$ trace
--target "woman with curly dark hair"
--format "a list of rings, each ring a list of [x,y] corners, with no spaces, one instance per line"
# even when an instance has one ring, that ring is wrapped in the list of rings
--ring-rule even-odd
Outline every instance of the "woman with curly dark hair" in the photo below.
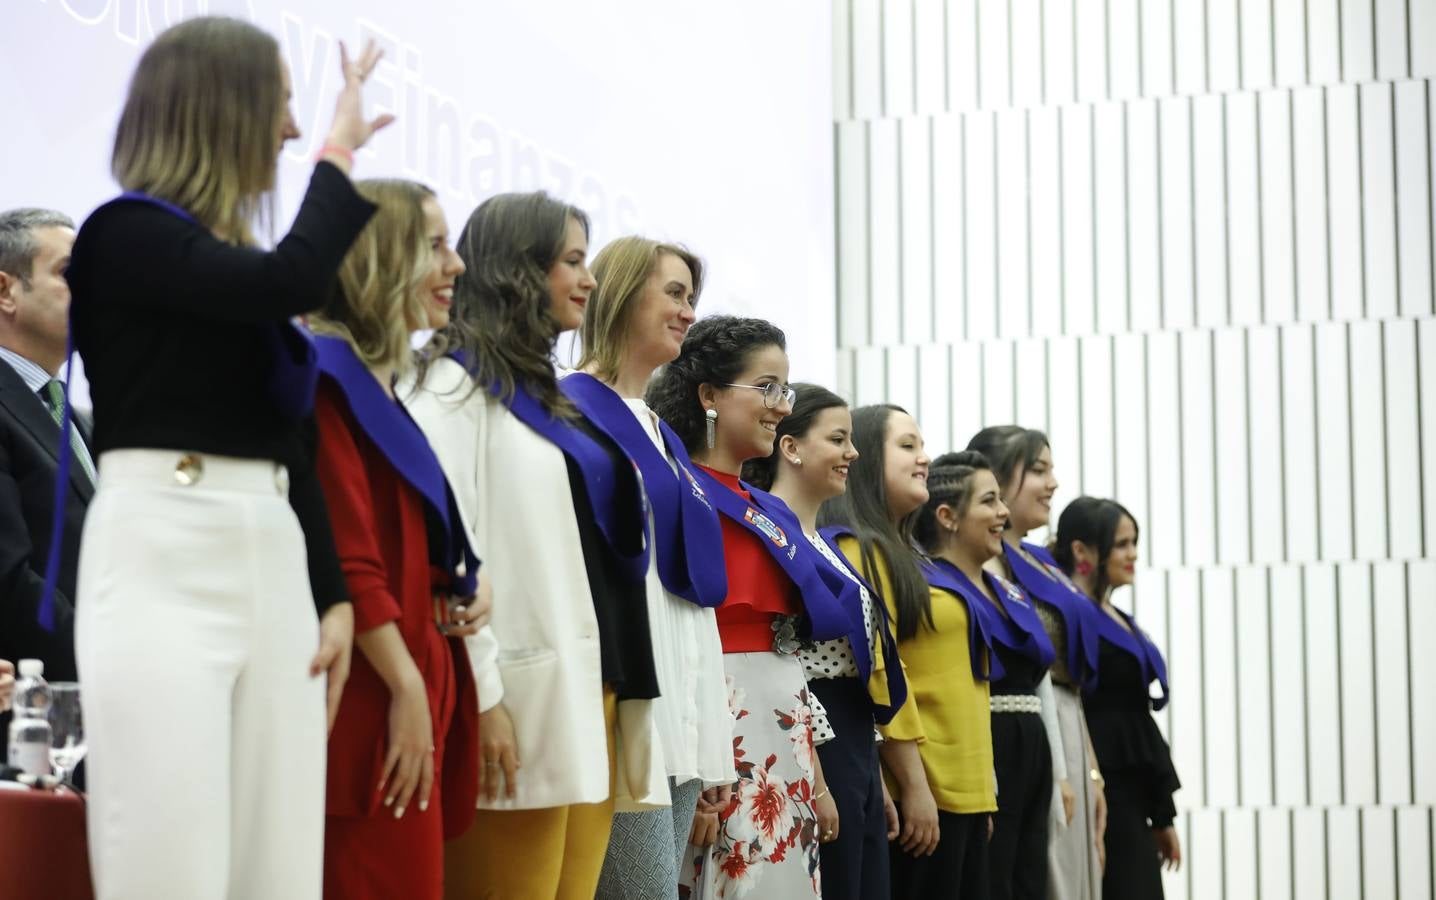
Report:
[[[820,896],[818,842],[835,838],[836,808],[813,748],[813,733],[825,727],[821,707],[808,690],[798,651],[805,637],[828,639],[850,633],[850,621],[821,571],[829,567],[801,534],[803,528],[786,503],[739,480],[743,462],[771,454],[778,425],[792,411],[793,391],[786,383],[789,369],[783,331],[763,320],[717,316],[698,321],[688,332],[678,357],[655,378],[647,393],[647,404],[675,430],[698,466],[696,485],[720,512],[728,593],[716,614],[735,725],[733,743],[738,779],[731,801],[721,812],[699,812],[693,829],[691,863],[679,874],[690,898],[740,895],[778,900]]]
[[[583,212],[540,193],[495,195],[473,211],[457,243],[466,271],[455,282],[450,324],[436,334],[423,356],[409,407],[435,449],[494,590],[493,621],[468,641],[479,692],[481,757],[479,810],[470,831],[446,850],[446,890],[449,897],[593,898],[616,808],[650,808],[669,804],[663,757],[654,732],[650,702],[658,693],[644,585],[646,520],[635,470],[618,446],[559,391],[552,353],[559,334],[579,327],[595,283],[587,266],[588,223]]]

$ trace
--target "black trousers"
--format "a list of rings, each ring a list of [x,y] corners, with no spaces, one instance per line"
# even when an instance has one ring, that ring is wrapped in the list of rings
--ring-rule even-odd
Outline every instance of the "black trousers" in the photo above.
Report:
[[[820,844],[821,883],[823,900],[863,900],[887,897],[890,891],[888,843],[879,764],[871,704],[865,686],[856,678],[810,680],[809,687],[824,706],[837,737],[817,748],[827,786],[831,790],[839,812],[839,832],[836,841]]]
[[[890,844],[893,900],[981,900],[989,895],[988,830],[989,813],[959,814],[938,810],[938,821],[940,832],[939,844],[931,856],[915,857],[903,851],[897,841]]]
[[[1142,770],[1123,770],[1105,771],[1108,817],[1105,838],[1106,866],[1103,882],[1103,900],[1162,900],[1164,894],[1161,877],[1160,860],[1146,813],[1151,808],[1148,781]]]
[[[1053,786],[1051,749],[1040,715],[1036,713],[994,713],[991,720],[998,807],[989,852],[992,900],[1046,900],[1048,873],[1048,847]]]

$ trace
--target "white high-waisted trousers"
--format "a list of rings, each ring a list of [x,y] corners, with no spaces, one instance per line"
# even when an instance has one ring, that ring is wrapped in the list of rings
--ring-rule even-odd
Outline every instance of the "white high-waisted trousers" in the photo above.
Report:
[[[84,526],[77,589],[76,646],[88,743],[88,833],[97,897],[101,900],[246,900],[250,898],[318,899],[321,895],[326,757],[325,684],[307,671],[318,645],[318,625],[308,578],[304,537],[287,498],[287,473],[274,462],[155,450],[116,450],[101,456],[99,483]]]

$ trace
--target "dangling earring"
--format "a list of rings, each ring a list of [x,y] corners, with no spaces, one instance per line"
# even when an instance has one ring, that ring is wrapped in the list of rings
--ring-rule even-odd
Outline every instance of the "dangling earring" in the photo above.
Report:
[[[1091,574],[1093,570],[1093,565],[1089,562],[1084,560],[1078,562],[1076,566],[1076,572],[1082,576],[1087,576]]]
[[[710,408],[705,411],[705,429],[706,445],[708,449],[713,449],[716,441],[716,422],[718,415],[716,409]]]

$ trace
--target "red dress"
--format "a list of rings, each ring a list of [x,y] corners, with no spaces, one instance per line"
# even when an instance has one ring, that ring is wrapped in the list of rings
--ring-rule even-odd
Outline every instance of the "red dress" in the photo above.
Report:
[[[393,621],[426,684],[434,730],[435,780],[427,811],[420,812],[416,795],[402,818],[395,821],[378,788],[387,747],[390,696],[387,686],[357,647],[328,748],[324,893],[327,898],[442,898],[443,841],[465,831],[474,814],[477,789],[477,702],[464,642],[443,637],[435,623],[433,596],[448,580],[430,566],[423,500],[358,426],[339,387],[322,377],[315,400],[319,437],[316,465],[331,519],[336,546],[353,604],[356,636]]]

